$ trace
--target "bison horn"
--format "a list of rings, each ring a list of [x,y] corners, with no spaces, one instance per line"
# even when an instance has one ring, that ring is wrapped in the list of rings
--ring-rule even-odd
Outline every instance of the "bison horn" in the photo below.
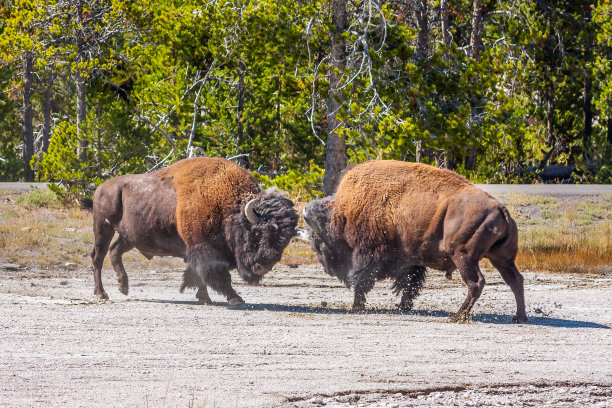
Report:
[[[256,199],[251,199],[245,206],[244,210],[245,214],[246,217],[251,224],[255,224],[259,222],[259,217],[255,212],[253,206],[255,203]]]

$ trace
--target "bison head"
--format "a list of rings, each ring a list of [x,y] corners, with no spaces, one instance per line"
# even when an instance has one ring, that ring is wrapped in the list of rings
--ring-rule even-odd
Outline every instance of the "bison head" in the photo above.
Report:
[[[348,273],[352,265],[351,260],[351,251],[349,246],[343,239],[336,237],[333,232],[330,218],[333,201],[333,195],[322,199],[309,202],[303,210],[303,217],[308,225],[311,229],[310,234],[311,246],[316,253],[319,261],[329,275],[337,277],[347,284]]]
[[[262,192],[253,199],[241,207],[241,211],[236,214],[226,230],[226,236],[233,249],[239,274],[246,281],[250,283],[257,283],[281,258],[284,249],[295,235],[298,218],[293,202],[287,198],[278,190],[270,189]]]

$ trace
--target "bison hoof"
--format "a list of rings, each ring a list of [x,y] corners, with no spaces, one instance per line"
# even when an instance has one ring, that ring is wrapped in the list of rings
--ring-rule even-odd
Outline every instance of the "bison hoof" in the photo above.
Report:
[[[512,322],[515,323],[528,323],[528,318],[525,316],[524,315],[519,317],[520,316],[516,315],[512,318]]]
[[[97,293],[95,294],[98,299],[101,300],[108,300],[109,298],[106,292],[100,292],[102,293]]]
[[[365,310],[365,305],[353,305],[351,311],[353,313],[363,313]]]
[[[239,297],[235,297],[237,298],[233,298],[228,301],[229,305],[233,307],[235,306],[239,306],[244,304],[245,302]]]
[[[398,308],[401,312],[408,312],[412,310],[413,306],[412,304],[400,304],[399,303]]]
[[[455,323],[472,323],[472,314],[469,312],[464,311],[460,311],[452,315],[449,319],[450,322]]]
[[[203,305],[209,305],[213,303],[211,299],[209,298],[201,297],[197,297],[197,300],[198,304]]]

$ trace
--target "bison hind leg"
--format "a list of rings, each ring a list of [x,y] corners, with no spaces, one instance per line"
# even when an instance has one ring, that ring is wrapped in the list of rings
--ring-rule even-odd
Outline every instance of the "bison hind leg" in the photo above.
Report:
[[[202,280],[200,276],[189,266],[183,273],[183,281],[179,289],[180,293],[184,292],[185,288],[197,288],[196,296],[199,304],[213,304],[208,293],[207,288],[205,284]]]
[[[516,323],[527,323],[528,319],[526,315],[523,276],[519,271],[513,259],[497,259],[493,257],[489,257],[489,259],[493,265],[500,273],[505,282],[510,286],[513,292],[517,306],[517,310],[516,314],[513,318],[512,321]]]
[[[128,295],[129,289],[129,284],[128,277],[122,262],[122,255],[134,247],[120,235],[119,235],[117,239],[111,244],[109,252],[111,263],[116,273],[120,292],[125,295]]]
[[[399,306],[402,311],[408,311],[412,309],[414,300],[419,294],[424,284],[426,276],[426,268],[423,266],[417,265],[403,266],[392,287],[393,292],[397,295],[402,294],[401,300]]]

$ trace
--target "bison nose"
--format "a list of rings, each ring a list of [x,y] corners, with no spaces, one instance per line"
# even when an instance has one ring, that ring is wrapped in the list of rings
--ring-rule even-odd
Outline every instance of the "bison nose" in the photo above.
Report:
[[[268,271],[267,269],[260,264],[258,263],[256,263],[253,268],[253,273],[256,275],[262,276],[266,274]]]

